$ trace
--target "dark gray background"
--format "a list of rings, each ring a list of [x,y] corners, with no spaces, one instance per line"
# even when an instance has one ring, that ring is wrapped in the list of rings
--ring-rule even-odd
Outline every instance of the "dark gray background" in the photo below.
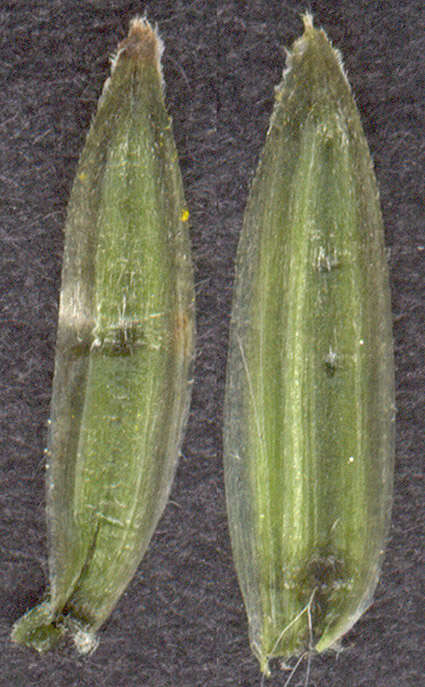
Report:
[[[148,18],[157,22],[167,48],[163,60],[169,102],[191,216],[197,291],[198,349],[192,409],[182,457],[169,504],[137,574],[102,631],[99,649],[90,657],[78,658],[70,644],[44,658],[9,643],[10,624],[43,596],[47,575],[43,456],[52,377],[65,209],[78,157],[104,81],[109,71],[108,57],[127,32],[130,17],[144,12],[145,2],[105,1],[15,0],[0,5],[0,279],[1,506],[0,617],[1,645],[0,685],[31,687],[147,686],[152,687],[254,687],[260,684],[258,666],[248,647],[246,619],[232,562],[226,522],[221,454],[221,413],[234,255],[248,189],[264,141],[273,102],[273,86],[279,82],[284,62],[283,49],[303,32],[299,13],[307,7],[305,2],[159,0],[148,4]],[[313,658],[310,685],[340,687],[417,687],[423,678],[424,614],[423,491],[424,289],[424,19],[424,2],[322,0],[309,4],[316,20],[342,52],[376,166],[390,255],[397,376],[397,457],[393,521],[384,568],[373,605],[344,640],[345,652]],[[275,661],[270,687],[284,684],[286,677]],[[291,684],[304,684],[304,666]]]

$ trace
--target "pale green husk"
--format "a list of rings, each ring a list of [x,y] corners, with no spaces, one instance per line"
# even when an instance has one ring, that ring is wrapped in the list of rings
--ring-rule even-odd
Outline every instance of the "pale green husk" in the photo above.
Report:
[[[390,299],[381,214],[372,163],[358,113],[339,56],[322,32],[313,28],[311,17],[306,15],[304,35],[292,47],[282,82],[276,90],[276,101],[264,151],[251,189],[238,251],[225,402],[224,457],[227,505],[234,560],[247,612],[251,646],[265,673],[272,657],[289,657],[313,648],[320,652],[334,646],[370,604],[378,578],[390,515],[394,451],[394,381]]]
[[[194,327],[194,290],[188,231],[188,216],[170,120],[164,105],[160,57],[163,44],[145,19],[133,20],[127,39],[121,43],[78,166],[67,215],[55,367],[47,457],[47,508],[50,537],[50,587],[48,600],[15,623],[12,639],[44,652],[69,630],[81,652],[91,651],[96,645],[95,633],[110,614],[133,575],[147,547],[168,497],[178,458],[190,399]]]

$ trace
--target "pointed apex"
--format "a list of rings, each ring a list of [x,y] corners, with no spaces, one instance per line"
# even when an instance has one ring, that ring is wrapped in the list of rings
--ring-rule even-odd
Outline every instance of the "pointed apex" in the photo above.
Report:
[[[163,51],[163,44],[156,29],[149,23],[145,17],[136,17],[131,20],[128,36],[124,40],[119,43],[117,52],[112,61],[112,74],[120,58],[134,59],[139,62],[150,62],[156,65],[158,71],[162,79],[161,66],[161,58]]]
[[[306,31],[313,30],[314,26],[313,25],[313,16],[310,12],[306,12],[306,13],[302,15],[302,18],[304,26],[304,30]]]
[[[128,35],[119,45],[119,51],[125,51],[129,56],[133,56],[145,59],[149,59],[156,60],[159,64],[163,50],[163,45],[156,29],[152,27],[150,23],[143,17],[136,17],[130,21],[130,27]]]

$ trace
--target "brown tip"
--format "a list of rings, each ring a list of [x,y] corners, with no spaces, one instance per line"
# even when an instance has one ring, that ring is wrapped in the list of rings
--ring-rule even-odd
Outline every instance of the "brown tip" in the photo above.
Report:
[[[162,42],[157,32],[146,19],[137,17],[131,21],[128,35],[124,40],[119,43],[116,57],[114,63],[123,56],[140,61],[150,61],[156,64],[160,72],[160,61],[163,48]]]

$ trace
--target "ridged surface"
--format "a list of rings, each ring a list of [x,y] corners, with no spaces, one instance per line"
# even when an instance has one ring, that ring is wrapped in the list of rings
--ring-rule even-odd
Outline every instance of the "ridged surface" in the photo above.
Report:
[[[377,582],[390,514],[394,447],[394,393],[390,298],[379,201],[371,160],[358,113],[338,55],[322,31],[315,30],[307,14],[304,35],[294,44],[281,85],[276,89],[276,101],[267,140],[249,198],[238,253],[228,364],[224,430],[226,495],[234,559],[248,616],[251,646],[265,672],[271,656],[289,657],[314,646],[319,652],[332,646],[353,624],[369,604]]]
[[[113,609],[144,554],[167,499],[177,463],[190,396],[193,343],[194,293],[186,208],[170,119],[164,107],[160,66],[161,43],[147,22],[135,20],[114,61],[112,75],[105,86],[77,171],[68,209],[48,451],[48,515],[50,534],[50,599],[15,626],[14,638],[44,651],[65,628],[71,631],[81,652],[90,651],[95,645],[94,634]]]

